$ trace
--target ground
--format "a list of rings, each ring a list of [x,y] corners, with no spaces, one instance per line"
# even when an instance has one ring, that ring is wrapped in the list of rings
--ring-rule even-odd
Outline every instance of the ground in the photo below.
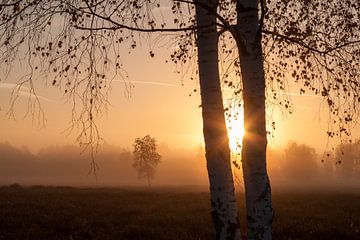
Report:
[[[187,188],[154,188],[150,189],[132,188],[81,188],[59,187],[23,187],[15,185],[0,188],[0,239],[13,240],[17,239],[41,240],[58,239],[77,240],[98,239],[105,240],[109,239],[136,240],[188,240],[213,239],[213,232],[210,214],[209,193]],[[274,227],[274,239],[335,240],[351,240],[360,239],[360,191],[307,191],[283,190],[273,192],[273,199],[275,212]],[[243,232],[245,227],[243,199],[239,193],[239,209]]]

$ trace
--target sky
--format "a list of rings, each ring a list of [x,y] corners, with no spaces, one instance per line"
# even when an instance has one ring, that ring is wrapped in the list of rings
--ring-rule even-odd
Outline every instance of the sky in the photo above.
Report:
[[[134,139],[139,136],[149,134],[157,138],[159,142],[163,142],[181,147],[189,147],[196,146],[201,143],[201,113],[199,107],[199,95],[188,96],[193,90],[194,84],[190,82],[183,87],[180,77],[174,73],[174,66],[165,63],[165,59],[149,59],[148,55],[133,53],[126,60],[128,68],[129,79],[134,86],[131,91],[131,97],[127,96],[125,86],[121,79],[115,79],[112,85],[112,91],[109,97],[110,107],[98,122],[100,133],[105,141],[123,146],[131,146]],[[0,115],[1,141],[7,141],[16,145],[27,145],[32,149],[38,149],[45,145],[71,143],[75,141],[76,132],[69,135],[65,131],[69,126],[71,115],[71,104],[66,104],[66,99],[62,98],[60,91],[51,87],[46,87],[40,82],[37,87],[41,102],[45,115],[46,123],[44,128],[38,128],[36,121],[32,122],[32,116],[23,117],[26,112],[28,100],[25,93],[19,100],[15,106],[16,120],[7,116],[7,112],[10,106],[9,101],[14,80],[9,78],[1,82],[0,88],[1,110]]]
[[[121,58],[130,81],[134,86],[129,97],[124,82],[119,78],[114,80],[112,84],[112,90],[109,96],[109,109],[97,122],[101,136],[105,142],[127,148],[131,148],[135,138],[149,134],[157,139],[159,144],[165,144],[173,148],[180,148],[193,149],[203,144],[201,111],[199,91],[194,92],[194,88],[199,90],[198,81],[190,80],[188,75],[182,79],[180,75],[175,73],[177,68],[171,62],[165,63],[169,58],[171,50],[167,44],[161,49],[154,48],[155,58],[150,58],[146,43],[142,43],[130,54],[125,53]],[[76,144],[76,139],[79,129],[69,132],[72,105],[66,101],[59,90],[51,86],[51,79],[46,81],[39,79],[35,80],[37,93],[46,119],[45,125],[39,128],[37,118],[33,118],[30,113],[26,116],[28,105],[28,88],[23,88],[19,99],[14,107],[15,118],[9,117],[8,112],[10,106],[9,101],[12,89],[17,80],[26,74],[26,66],[18,64],[13,67],[12,74],[6,77],[0,74],[0,142],[8,142],[16,146],[26,146],[35,152],[46,146],[53,145]],[[276,121],[276,128],[272,133],[273,137],[269,137],[269,146],[273,148],[280,148],[284,146],[290,141],[309,144],[319,152],[325,151],[327,144],[327,138],[326,134],[328,121],[326,113],[322,107],[320,97],[311,95],[299,95],[299,86],[288,83],[290,96],[295,110],[292,115],[283,114],[279,108],[267,109],[268,122]],[[242,122],[241,120],[232,125],[233,131],[229,132],[230,142],[234,142],[235,137],[242,134]],[[224,101],[231,96],[231,92],[224,89]],[[355,129],[353,138],[359,137],[359,130]],[[170,10],[170,6],[164,8],[165,13]]]
[[[98,122],[101,137],[108,143],[130,148],[135,138],[149,134],[157,139],[158,143],[163,143],[175,148],[182,148],[191,149],[203,144],[201,112],[199,91],[192,91],[199,88],[196,80],[182,79],[180,75],[175,73],[175,66],[171,63],[165,63],[167,55],[165,53],[154,58],[150,58],[147,51],[141,48],[126,56],[125,67],[129,76],[129,81],[135,86],[131,91],[131,97],[127,96],[125,85],[121,79],[114,80],[109,98],[110,105],[108,110]],[[16,78],[11,76],[0,82],[0,142],[8,142],[17,146],[28,146],[31,150],[36,151],[49,145],[58,145],[76,143],[77,130],[70,133],[66,130],[70,126],[71,112],[72,105],[63,98],[59,90],[50,86],[39,80],[36,89],[42,105],[46,120],[44,127],[38,127],[37,122],[31,115],[24,117],[28,106],[27,89],[23,88],[23,94],[14,107],[16,119],[8,117],[9,102],[11,91]],[[270,147],[277,148],[286,145],[290,140],[308,144],[322,152],[326,147],[327,140],[326,133],[327,120],[321,106],[321,98],[309,95],[299,96],[295,90],[291,90],[290,94],[294,107],[294,114],[285,116],[278,108],[268,109],[269,119],[276,121],[276,128],[269,140]],[[22,71],[14,68],[17,74]],[[238,121],[237,125],[242,125],[242,121]],[[224,99],[228,97],[225,90]],[[230,132],[231,138],[236,134]],[[233,127],[241,131],[241,127]],[[295,84],[291,89],[297,89]]]

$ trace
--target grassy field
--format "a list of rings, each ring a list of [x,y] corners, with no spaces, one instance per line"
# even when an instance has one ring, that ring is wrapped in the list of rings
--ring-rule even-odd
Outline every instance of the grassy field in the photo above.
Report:
[[[63,239],[74,240],[100,239],[141,240],[188,240],[213,239],[213,231],[210,216],[209,194],[205,192],[194,192],[168,188],[147,190],[143,189],[89,188],[42,187],[1,187],[0,192],[0,239],[9,239],[24,240],[28,239],[41,240]],[[275,211],[274,232],[274,239],[304,239],[351,240],[360,239],[360,193],[305,191],[283,191],[273,193],[273,199]],[[240,215],[243,231],[245,227],[243,198],[239,195],[239,203]]]

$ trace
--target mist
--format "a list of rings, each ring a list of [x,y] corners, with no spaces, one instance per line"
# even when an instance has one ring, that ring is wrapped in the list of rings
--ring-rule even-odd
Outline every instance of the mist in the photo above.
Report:
[[[98,150],[94,160],[96,164],[95,169],[91,168],[91,157],[89,151],[84,150],[80,147],[72,145],[52,146],[45,147],[33,154],[27,147],[17,147],[5,142],[0,144],[0,185],[7,185],[16,183],[21,185],[88,186],[147,186],[146,181],[138,179],[136,170],[132,166],[133,162],[131,149],[108,144],[101,145]],[[268,149],[268,170],[273,189],[286,188],[327,188],[360,187],[360,142],[339,146],[332,152],[319,154],[310,146],[290,141],[283,149]],[[208,181],[206,170],[206,165],[203,148],[199,147],[191,149],[179,149],[171,148],[165,144],[160,144],[157,151],[162,155],[161,162],[157,168],[153,184],[155,186],[197,186],[207,189]],[[238,189],[242,190],[241,162],[237,160],[240,164],[240,170],[234,167],[235,181]]]
[[[136,170],[132,166],[133,162],[131,150],[112,145],[105,144],[98,148],[94,160],[96,164],[95,169],[91,167],[91,157],[90,152],[74,145],[50,146],[43,148],[35,154],[30,152],[27,147],[16,147],[8,143],[0,143],[0,185],[4,185],[16,183],[23,185],[57,185],[80,186],[146,186],[146,182],[138,179]],[[159,152],[162,156],[162,160],[157,169],[153,183],[156,185],[207,185],[205,162],[200,156],[198,151],[184,150],[172,150],[164,144],[159,147]]]

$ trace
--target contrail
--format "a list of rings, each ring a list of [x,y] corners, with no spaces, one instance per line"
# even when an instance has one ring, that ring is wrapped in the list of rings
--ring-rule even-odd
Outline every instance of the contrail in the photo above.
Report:
[[[155,85],[159,86],[176,87],[184,87],[184,85],[174,84],[162,82],[146,81],[129,81],[128,84],[136,83],[141,84]],[[317,98],[321,98],[321,96],[312,94],[301,94],[293,92],[280,92],[276,91],[272,92],[273,91],[266,91],[269,93],[274,93],[282,95],[287,95],[299,97],[308,97]],[[111,82],[116,82],[127,83],[121,80],[114,80]],[[225,90],[232,90],[234,89],[228,88],[222,88]]]
[[[127,82],[120,80],[112,80],[112,82],[116,82],[126,84],[142,84],[158,86],[171,87],[184,87],[184,85],[179,84],[175,84],[163,82],[149,81],[131,81]],[[274,92],[268,91],[268,93],[274,93],[282,95],[286,95],[287,94],[291,96],[300,97],[306,97],[318,98],[322,97],[318,95],[306,94],[302,94],[291,92]],[[20,96],[24,97],[28,97],[35,98],[35,96],[34,95],[30,93],[30,88],[25,86],[21,86],[20,90],[18,92]],[[1,83],[0,81],[0,88],[5,89],[10,89],[12,90],[19,85],[16,84],[10,83]],[[37,98],[48,102],[59,103],[60,103],[60,101],[54,100],[40,95],[36,95]],[[223,89],[226,90],[228,89]]]
[[[0,81],[0,88],[7,89],[14,89],[14,88],[19,86],[19,85],[11,83],[1,83]],[[30,88],[25,86],[21,86],[21,89],[28,90],[26,91],[30,91]]]
[[[287,95],[287,94],[291,96],[302,97],[306,97],[321,98],[321,96],[313,94],[301,94],[293,92],[276,92],[268,91],[268,93],[275,93],[283,95]]]
[[[294,107],[295,111],[296,109],[303,110],[311,110],[314,108],[307,106],[299,105],[295,105]]]
[[[60,101],[54,100],[37,94],[35,95],[30,92],[30,88],[25,86],[21,86],[19,90],[15,92],[17,93],[22,97],[26,97],[35,98],[49,102],[56,103],[60,103]],[[9,89],[13,90],[15,88],[19,86],[19,85],[11,83],[1,83],[0,81],[0,88],[5,89]]]
[[[133,81],[125,82],[121,80],[114,80],[111,82],[120,82],[125,84],[126,83],[131,84],[135,83],[136,84],[140,84],[155,85],[159,86],[174,87],[183,87],[183,86],[178,84],[174,84],[162,82],[146,81]]]

